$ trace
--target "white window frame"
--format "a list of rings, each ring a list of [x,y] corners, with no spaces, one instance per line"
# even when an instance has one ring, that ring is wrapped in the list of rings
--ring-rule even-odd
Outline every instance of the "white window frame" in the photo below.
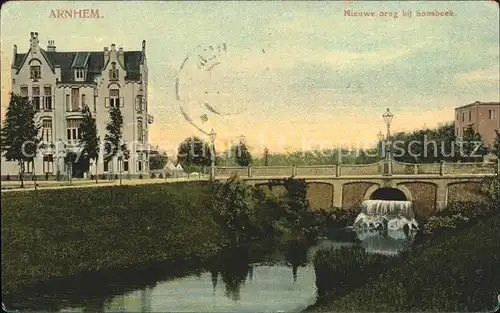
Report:
[[[50,86],[44,86],[44,98],[43,109],[47,111],[51,111],[52,109],[53,104],[52,101],[52,87]],[[48,90],[48,94],[47,92]]]
[[[30,79],[37,80],[41,79],[41,65],[31,65],[30,68]]]
[[[32,86],[32,101],[33,105],[37,111],[41,110],[42,108],[41,104],[40,87],[38,86]],[[37,90],[37,92],[34,91]]]
[[[67,119],[66,122],[66,138],[69,144],[76,144],[80,141],[81,137],[81,133],[80,129],[82,121],[81,119]]]
[[[52,123],[52,119],[49,119],[47,118],[42,120],[42,140],[47,143],[51,143],[52,141],[52,130],[53,126]]]
[[[45,173],[49,173],[49,174],[53,173],[53,168],[54,158],[52,154],[45,154],[47,155],[43,155],[43,172]],[[45,159],[48,158],[48,160]]]

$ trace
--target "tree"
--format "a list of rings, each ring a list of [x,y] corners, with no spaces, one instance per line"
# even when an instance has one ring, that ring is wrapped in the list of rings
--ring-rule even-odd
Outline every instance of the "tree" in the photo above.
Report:
[[[496,134],[496,137],[495,142],[492,148],[492,153],[496,156],[498,161],[500,161],[500,132],[497,130],[495,130]]]
[[[123,145],[122,141],[123,121],[123,117],[121,112],[118,107],[112,107],[109,112],[110,116],[110,119],[106,127],[107,133],[105,136],[104,148],[105,150],[104,162],[109,162],[116,156]]]
[[[98,160],[100,149],[100,138],[98,135],[98,133],[95,119],[89,109],[86,106],[83,110],[84,117],[83,118],[80,130],[81,132],[81,138],[79,142],[80,146],[82,149],[82,156],[87,160],[91,159],[95,161],[95,174],[96,184],[98,181],[98,173],[97,168]]]
[[[203,141],[197,137],[191,137],[184,140],[179,146],[178,151],[177,159],[180,163],[183,168],[186,169],[193,166],[211,166],[211,150],[210,145]]]
[[[459,141],[457,143],[456,153],[458,153],[458,160],[465,162],[471,162],[482,161],[483,157],[486,153],[487,149],[484,145],[481,135],[478,133],[476,133],[472,126],[468,126],[464,131],[462,139]]]
[[[240,166],[249,166],[252,162],[252,157],[245,144],[243,140],[240,140],[238,144],[234,147],[235,155],[235,159],[236,163]]]
[[[150,156],[149,161],[149,169],[152,170],[163,169],[167,163],[168,161],[168,157],[166,153],[164,151],[163,153]]]
[[[11,92],[10,102],[6,112],[5,121],[1,130],[1,150],[7,160],[15,160],[18,164],[21,183],[21,187],[24,187],[23,175],[25,171],[24,162],[34,161],[41,139],[39,136],[40,124],[35,120],[36,112],[31,102]]]
[[[269,150],[266,146],[264,149],[264,165],[267,166],[268,166],[269,162],[268,163],[269,154]]]

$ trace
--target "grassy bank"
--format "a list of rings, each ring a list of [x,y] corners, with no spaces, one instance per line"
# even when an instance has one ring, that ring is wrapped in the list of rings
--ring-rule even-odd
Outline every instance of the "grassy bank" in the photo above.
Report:
[[[374,280],[346,295],[341,297],[335,296],[323,298],[314,305],[308,308],[308,312],[337,311],[438,311],[481,311],[491,309],[495,303],[496,295],[500,289],[500,210],[495,213],[462,230],[457,230],[435,238],[420,245],[407,256],[404,262],[389,269],[379,279]]]
[[[193,182],[189,183],[121,186],[59,190],[42,190],[35,192],[13,192],[2,194],[1,204],[2,216],[2,291],[5,294],[13,293],[24,285],[56,277],[62,277],[85,272],[108,270],[169,259],[186,259],[205,256],[214,253],[226,245],[226,239],[207,207],[211,198],[211,185]]]

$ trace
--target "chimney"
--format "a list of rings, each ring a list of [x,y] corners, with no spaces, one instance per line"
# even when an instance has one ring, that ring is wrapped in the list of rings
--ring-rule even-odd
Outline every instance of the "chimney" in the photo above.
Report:
[[[113,42],[111,46],[111,50],[112,52],[116,51],[116,46]]]
[[[13,54],[14,58],[13,58],[14,60],[17,54],[17,45],[14,45],[13,48]]]
[[[31,49],[35,49],[38,48],[38,33],[36,32],[31,32],[30,45],[31,43]]]
[[[144,39],[142,42],[142,50],[143,54],[145,54],[146,46],[146,42]]]
[[[105,66],[108,61],[109,59],[109,54],[108,47],[104,47],[104,64]]]
[[[117,57],[119,64],[123,67],[121,68],[125,68],[124,59],[124,54],[123,49],[121,46],[118,51]]]
[[[50,40],[48,41],[47,52],[56,52],[56,48],[55,44],[53,40]]]

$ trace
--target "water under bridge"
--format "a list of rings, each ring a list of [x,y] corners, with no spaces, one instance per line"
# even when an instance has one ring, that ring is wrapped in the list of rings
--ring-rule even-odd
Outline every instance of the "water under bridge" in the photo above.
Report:
[[[265,166],[233,167],[215,167],[215,179],[223,180],[235,174],[241,179],[252,185],[267,187],[279,193],[284,191],[284,186],[276,186],[276,181],[292,177],[298,179],[304,179],[308,185],[308,197],[312,209],[328,209],[334,207],[340,207],[347,208],[360,205],[363,200],[401,200],[412,201],[419,215],[428,216],[452,202],[476,200],[480,201],[484,197],[480,192],[480,183],[486,177],[498,175],[500,164],[496,163],[450,163],[414,164],[385,160],[377,163],[356,165],[350,164],[307,166]]]

